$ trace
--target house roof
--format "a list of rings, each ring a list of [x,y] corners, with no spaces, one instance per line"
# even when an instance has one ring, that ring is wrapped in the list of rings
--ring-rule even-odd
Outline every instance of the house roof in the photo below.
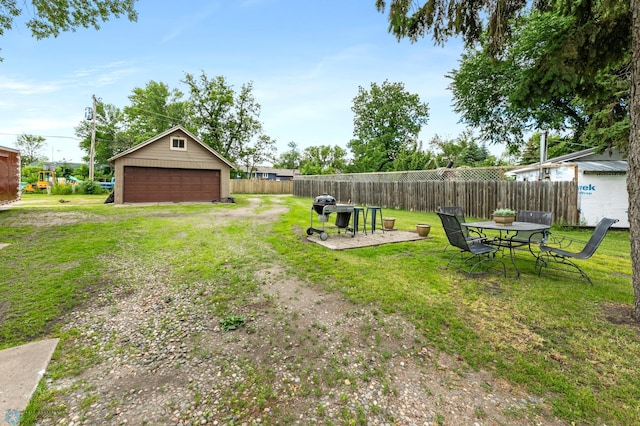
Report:
[[[559,163],[571,161],[575,161],[579,159],[593,154],[597,151],[595,147],[594,148],[590,148],[556,157],[547,160],[543,163]],[[532,164],[533,165],[540,165],[540,162]]]
[[[300,174],[299,170],[295,169],[279,169],[271,167],[265,166],[256,166],[252,173],[269,173],[274,174],[278,176],[292,176]]]
[[[197,137],[180,125],[177,125],[154,137],[143,142],[108,159],[108,163],[113,163],[117,159],[136,151],[165,137],[177,131],[180,131],[186,134],[192,139],[221,160],[231,168],[234,168],[234,165],[210,147],[202,142]]]

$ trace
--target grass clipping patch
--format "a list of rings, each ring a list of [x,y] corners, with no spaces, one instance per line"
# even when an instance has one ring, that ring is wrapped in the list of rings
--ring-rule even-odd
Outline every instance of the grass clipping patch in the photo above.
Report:
[[[496,299],[487,299],[481,297],[458,307],[460,316],[467,319],[477,335],[490,342],[495,349],[511,348],[522,353],[535,349],[543,349],[545,341],[543,337],[532,331],[515,317],[513,306],[505,306]]]

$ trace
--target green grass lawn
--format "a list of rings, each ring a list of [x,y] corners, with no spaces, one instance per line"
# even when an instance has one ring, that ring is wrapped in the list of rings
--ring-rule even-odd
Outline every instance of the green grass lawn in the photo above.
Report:
[[[175,283],[196,283],[224,267],[227,284],[214,295],[223,315],[225,306],[241,304],[247,293],[259,290],[251,276],[267,262],[265,244],[278,254],[268,258],[312,285],[341,293],[354,302],[376,305],[381,311],[400,313],[417,325],[430,345],[463,358],[473,367],[486,369],[552,402],[555,415],[570,422],[593,424],[633,424],[640,416],[640,326],[629,322],[633,299],[628,231],[611,230],[592,260],[580,262],[595,284],[536,273],[531,256],[524,252],[518,257],[521,279],[514,279],[511,262],[505,261],[510,276],[491,275],[470,279],[445,265],[451,252],[443,253],[447,241],[436,214],[385,209],[385,215],[395,217],[397,230],[414,230],[417,223],[429,223],[433,226],[428,240],[341,251],[335,251],[304,241],[312,199],[285,197],[289,212],[276,219],[272,232],[228,224],[218,227],[214,235],[203,235],[198,218],[214,209],[237,209],[247,205],[249,196],[236,196],[236,205],[103,206],[104,197],[64,196],[66,203],[58,203],[61,197],[37,195],[24,197],[24,204],[0,213],[0,243],[11,244],[0,252],[0,349],[49,336],[58,336],[64,313],[83,304],[95,291],[104,291],[115,283],[114,264],[125,264],[133,269],[165,264]],[[591,230],[553,229],[554,233],[587,240]],[[265,206],[273,202],[273,196],[260,197]]]

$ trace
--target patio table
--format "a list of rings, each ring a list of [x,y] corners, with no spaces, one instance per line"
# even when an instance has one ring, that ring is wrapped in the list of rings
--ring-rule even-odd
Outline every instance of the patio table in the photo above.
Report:
[[[509,250],[511,260],[516,272],[516,278],[520,278],[520,272],[515,261],[514,249],[518,246],[522,245],[521,243],[513,244],[511,240],[519,232],[546,232],[550,227],[550,225],[527,222],[514,222],[510,225],[498,224],[493,221],[482,221],[478,222],[466,222],[461,224],[469,228],[475,228],[481,231],[486,230],[496,230],[500,232],[497,238],[497,244],[501,247],[508,248]],[[491,244],[491,241],[487,241],[487,244]]]

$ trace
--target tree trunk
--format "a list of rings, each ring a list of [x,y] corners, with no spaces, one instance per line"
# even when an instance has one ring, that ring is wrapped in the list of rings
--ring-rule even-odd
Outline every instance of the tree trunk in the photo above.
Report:
[[[629,202],[629,208],[628,212],[630,227],[632,271],[632,281],[634,293],[634,318],[640,322],[640,19],[639,0],[631,0],[632,16],[632,64],[631,87],[631,105],[630,120],[631,120],[627,178],[627,186]]]

